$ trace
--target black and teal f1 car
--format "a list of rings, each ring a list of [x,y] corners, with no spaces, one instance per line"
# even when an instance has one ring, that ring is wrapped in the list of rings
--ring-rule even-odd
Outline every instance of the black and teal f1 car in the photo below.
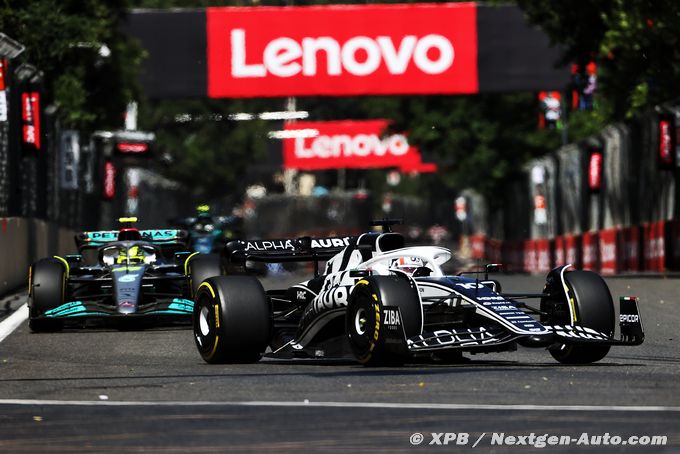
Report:
[[[543,290],[523,293],[505,293],[499,282],[487,276],[498,266],[491,265],[477,273],[448,274],[442,267],[452,256],[450,250],[435,246],[406,246],[401,234],[387,231],[383,233],[370,232],[357,237],[313,239],[309,238],[229,242],[223,254],[225,268],[256,262],[274,263],[309,260],[315,264],[315,276],[285,288],[265,290],[256,277],[232,275],[211,277],[199,285],[194,310],[194,337],[199,353],[207,363],[249,362],[259,360],[263,354],[277,358],[352,357],[366,365],[398,364],[406,362],[434,361],[457,362],[466,354],[513,351],[520,346],[546,350],[560,363],[590,363],[604,359],[612,346],[629,346],[642,344],[644,335],[636,297],[621,297],[618,317],[620,337],[615,339],[616,310],[606,282],[596,273],[574,269],[568,265],[557,267],[549,273]],[[318,269],[318,261],[326,261],[324,272]],[[392,221],[386,220],[380,224],[387,228]]]
[[[206,278],[220,274],[220,265],[218,256],[202,255],[188,251],[186,231],[169,229],[143,230],[129,227],[115,230],[84,232],[76,235],[77,254],[42,259],[32,265],[29,272],[29,327],[35,332],[60,330],[65,325],[84,325],[90,320],[118,322],[125,324],[143,322],[190,322],[194,305],[193,298],[197,285]],[[132,222],[130,218],[123,218],[123,222]]]

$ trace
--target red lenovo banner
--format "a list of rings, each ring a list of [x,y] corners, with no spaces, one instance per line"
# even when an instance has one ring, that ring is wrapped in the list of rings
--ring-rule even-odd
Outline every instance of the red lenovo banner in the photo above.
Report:
[[[536,240],[524,240],[523,251],[524,255],[523,260],[523,271],[527,272],[532,273],[537,271],[537,267],[538,261],[537,257]]]
[[[149,144],[144,142],[120,142],[116,144],[116,149],[119,153],[126,154],[146,154],[149,149]]]
[[[4,91],[6,88],[6,77],[5,75],[7,71],[7,60],[3,58],[0,58],[0,91]]]
[[[440,4],[346,5],[289,7],[207,8],[207,25],[208,96],[216,98],[328,95],[335,96],[375,94],[466,94],[478,92],[477,47],[477,10],[474,3]]]
[[[40,101],[38,92],[29,92],[21,94],[22,110],[23,132],[23,142],[27,145],[31,146],[37,150],[40,150],[41,146],[40,139]]]
[[[598,232],[585,232],[582,236],[582,268],[588,270],[595,270],[599,269],[598,236]]]
[[[109,160],[105,161],[104,169],[103,192],[103,198],[106,200],[112,200],[115,196],[116,189],[115,185],[116,175],[116,169],[113,163]]]
[[[639,271],[640,267],[640,229],[637,225],[632,227],[624,228],[622,232],[623,240],[623,269],[626,271]],[[680,252],[679,248],[678,252]]]
[[[658,124],[658,141],[659,163],[660,168],[665,169],[672,169],[675,167],[676,141],[676,131],[674,118],[674,114],[664,114],[660,116]]]
[[[377,168],[396,167],[405,172],[436,172],[436,165],[431,163],[423,163],[418,149],[409,145],[406,136],[402,134],[383,135],[389,124],[389,120],[379,119],[378,120],[356,121],[299,122],[286,124],[284,129],[293,137],[296,131],[300,131],[299,137],[285,138],[283,145],[283,163],[285,168],[291,168],[309,170],[318,170],[344,168]]]
[[[0,58],[0,122],[4,122],[8,121],[8,110],[6,90],[6,77],[5,75],[7,71],[7,60],[3,58]]]
[[[603,161],[603,153],[600,151],[591,151],[589,158],[588,169],[588,186],[591,191],[596,192],[600,191],[602,187]]]
[[[620,243],[621,245],[620,234],[620,230],[615,228],[603,230],[599,231],[600,272],[602,275],[612,275],[617,273],[620,268],[621,258]]]
[[[643,225],[643,257],[644,269],[648,271],[665,271],[665,253],[666,249],[665,236],[665,220],[652,223],[647,223]]]
[[[471,236],[470,235],[471,254],[471,258],[476,260],[480,260],[484,258],[485,252],[485,247],[486,235],[482,234],[476,234]]]

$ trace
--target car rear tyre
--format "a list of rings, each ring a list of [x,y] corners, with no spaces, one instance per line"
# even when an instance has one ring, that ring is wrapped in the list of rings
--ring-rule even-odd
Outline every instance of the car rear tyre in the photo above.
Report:
[[[387,335],[383,317],[385,306],[395,306],[399,308],[401,315],[401,321],[406,338],[420,334],[422,327],[422,308],[415,284],[408,278],[401,276],[372,276],[358,282],[349,297],[346,319],[346,331],[349,343],[354,355],[359,362],[367,366],[394,365],[403,364],[410,356],[406,350],[400,352],[388,347],[385,342]]]
[[[209,278],[221,275],[221,265],[219,255],[215,254],[210,254],[206,255],[196,255],[190,258],[187,271],[191,293],[189,297],[194,298],[201,283]]]
[[[59,331],[63,326],[62,321],[57,319],[42,318],[45,312],[55,308],[63,304],[65,300],[66,284],[66,271],[64,266],[58,259],[42,259],[32,266],[30,283],[29,328],[34,332],[40,332]]]
[[[256,278],[249,276],[220,276],[208,278],[200,285],[197,292],[193,316],[193,328],[196,345],[203,359],[209,363],[251,363],[259,360],[270,342],[272,330],[271,311],[264,289]]]
[[[565,273],[565,281],[567,285],[570,301],[565,301],[567,305],[571,304],[576,316],[575,324],[579,326],[589,328],[612,337],[614,333],[615,317],[615,312],[611,294],[604,280],[596,273],[589,271],[573,271]],[[609,353],[610,345],[584,344],[560,344],[549,348],[551,354],[558,362],[566,364],[584,364],[596,362],[604,358]],[[566,309],[559,312],[562,316],[560,320],[554,320],[552,324],[571,325],[568,305]]]

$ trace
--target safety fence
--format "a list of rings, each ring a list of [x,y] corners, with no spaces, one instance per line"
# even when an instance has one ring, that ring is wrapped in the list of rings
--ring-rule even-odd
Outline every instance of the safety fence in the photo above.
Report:
[[[61,227],[56,224],[41,220],[11,217],[12,218],[0,218],[0,259],[0,296],[18,288],[22,285],[26,285],[29,267],[31,263],[43,257],[47,257],[56,254],[65,254],[71,252],[74,246],[74,231],[68,228]]]
[[[485,212],[486,219],[504,219],[503,229],[475,228],[462,240],[470,244],[471,258],[504,263],[508,270],[544,273],[557,265],[570,263],[580,268],[595,270],[607,275],[629,272],[661,272],[680,270],[680,204],[678,179],[680,174],[676,132],[676,117],[680,117],[680,108],[668,108],[655,111],[627,123],[609,126],[598,135],[580,143],[567,145],[553,153],[529,163],[521,182],[524,190],[509,197],[504,209],[497,213]],[[508,223],[508,218],[519,214],[522,218]],[[516,210],[523,204],[527,209]]]
[[[142,227],[167,226],[167,219],[191,212],[191,195],[180,186],[161,177],[149,167],[150,159],[123,156],[116,153],[115,135],[106,131],[79,131],[63,127],[58,107],[44,104],[44,90],[40,71],[29,65],[16,66],[12,60],[0,59],[0,295],[25,283],[29,264],[37,259],[54,254],[73,252],[75,245],[73,238],[76,229],[88,230],[116,227],[116,217],[137,213],[143,221]]]

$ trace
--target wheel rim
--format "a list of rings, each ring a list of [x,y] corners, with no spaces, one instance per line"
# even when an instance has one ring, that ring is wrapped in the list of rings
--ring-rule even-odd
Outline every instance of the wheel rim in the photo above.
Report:
[[[355,329],[358,334],[362,336],[366,334],[366,312],[363,308],[359,308],[356,313],[354,323]]]
[[[203,306],[200,311],[199,318],[199,329],[202,336],[208,336],[210,333],[210,324],[209,317],[210,313],[207,307]]]

